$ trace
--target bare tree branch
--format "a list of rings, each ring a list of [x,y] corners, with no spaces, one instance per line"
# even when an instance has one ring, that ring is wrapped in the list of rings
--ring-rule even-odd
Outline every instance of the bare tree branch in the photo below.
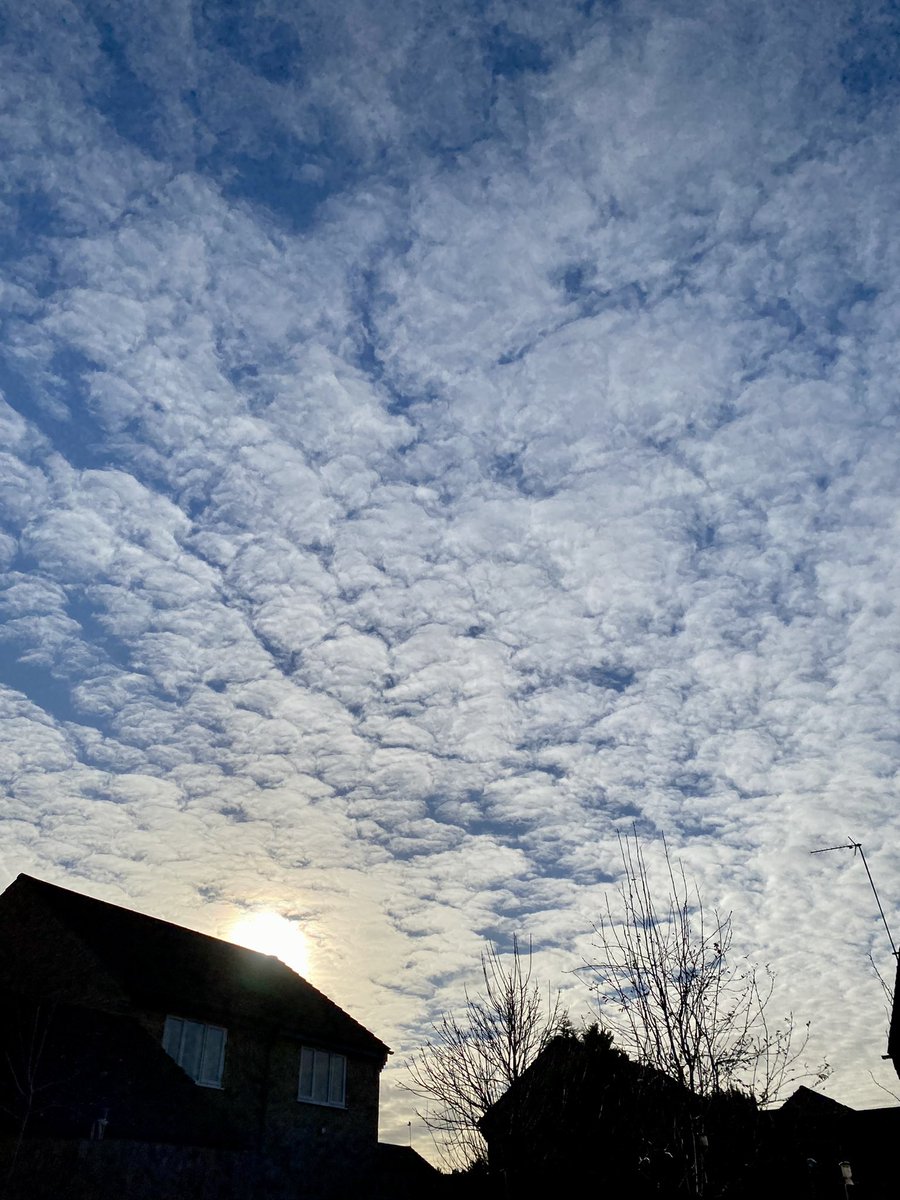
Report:
[[[873,1084],[888,1095],[892,1097],[895,1101],[900,1101],[900,1094],[899,1094],[880,1082],[876,1079],[873,1072],[870,1069],[868,1073]]]
[[[511,958],[505,960],[493,944],[481,956],[482,988],[473,996],[466,992],[466,1004],[460,1015],[445,1012],[432,1029],[432,1039],[405,1064],[410,1081],[403,1086],[426,1104],[418,1114],[427,1125],[447,1165],[463,1168],[486,1158],[486,1147],[478,1126],[479,1119],[524,1071],[551,1039],[568,1025],[558,996],[544,998],[538,984],[532,980],[532,947],[524,954],[515,936]]]
[[[886,982],[871,953],[869,952],[868,957],[871,968],[877,979],[881,987],[885,1001],[885,1010],[888,1023],[890,1023],[892,1013],[894,1005],[894,989]]]
[[[695,884],[689,883],[682,866],[674,863],[663,841],[668,890],[661,902],[652,890],[643,850],[636,834],[619,839],[624,875],[615,909],[609,900],[597,927],[596,959],[583,968],[598,1001],[601,1019],[623,1050],[674,1079],[698,1096],[709,1096],[733,1088],[752,1095],[761,1106],[772,1104],[791,1083],[813,1076],[822,1081],[829,1072],[827,1065],[811,1069],[801,1061],[809,1039],[809,1025],[798,1028],[791,1013],[773,1025],[769,1013],[776,979],[770,968],[732,957],[732,915],[706,910]]]

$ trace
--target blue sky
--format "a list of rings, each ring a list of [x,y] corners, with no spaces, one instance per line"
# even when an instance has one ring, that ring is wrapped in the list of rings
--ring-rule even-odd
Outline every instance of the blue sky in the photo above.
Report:
[[[271,908],[300,923],[313,946],[312,978],[403,1055],[473,978],[484,939],[532,934],[540,971],[562,985],[576,1014],[588,1006],[576,977],[616,868],[616,830],[667,836],[711,904],[733,911],[739,949],[780,970],[777,1004],[813,1021],[813,1048],[836,1068],[826,1090],[850,1104],[885,1104],[884,1007],[867,955],[890,974],[891,954],[857,859],[807,853],[851,835],[863,843],[890,915],[898,915],[898,425],[900,12],[893,3],[754,4],[568,3],[69,3],[0,6],[0,613],[0,884],[22,870],[219,934],[244,911]],[[392,1064],[385,1081],[385,1135],[402,1139],[411,1111]]]

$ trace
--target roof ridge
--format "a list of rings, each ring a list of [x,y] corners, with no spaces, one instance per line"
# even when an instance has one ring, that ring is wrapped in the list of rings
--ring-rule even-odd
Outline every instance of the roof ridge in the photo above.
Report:
[[[196,969],[198,960],[206,960],[200,969],[227,971],[227,962],[265,965],[270,973],[271,996],[291,994],[284,989],[300,985],[309,1003],[324,1005],[343,1026],[348,1036],[360,1036],[389,1053],[387,1045],[326,994],[275,955],[255,950],[224,938],[40,879],[23,872],[16,877],[15,884],[49,903],[52,912],[73,934],[86,942],[131,994],[135,995],[134,964],[128,960],[135,944],[123,946],[110,936],[109,920],[129,922],[142,927],[148,934],[153,930],[166,937],[179,939],[168,949],[181,952]],[[147,946],[146,951],[152,955],[153,947]]]
[[[145,921],[153,922],[182,931],[191,935],[233,947],[239,951],[276,961],[301,978],[306,979],[290,967],[275,955],[254,949],[213,934],[133,908],[65,887],[21,872],[14,882],[25,880],[30,884],[36,884],[41,888],[47,888],[64,895],[77,897],[79,901],[86,902],[113,909]]]

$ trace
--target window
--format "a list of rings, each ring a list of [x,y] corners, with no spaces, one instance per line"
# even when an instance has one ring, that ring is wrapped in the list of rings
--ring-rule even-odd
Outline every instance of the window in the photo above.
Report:
[[[298,1099],[307,1102],[336,1107],[345,1107],[346,1081],[346,1059],[343,1055],[304,1046],[301,1050],[301,1054]]]
[[[163,1048],[196,1083],[202,1086],[220,1088],[222,1084],[226,1035],[224,1028],[167,1015],[163,1037]]]

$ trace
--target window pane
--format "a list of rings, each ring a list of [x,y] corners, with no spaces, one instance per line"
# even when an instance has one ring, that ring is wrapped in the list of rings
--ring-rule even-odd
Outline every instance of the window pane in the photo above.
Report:
[[[329,1055],[326,1051],[315,1050],[315,1057],[313,1099],[320,1103],[327,1103],[328,1096]]]
[[[177,1018],[167,1016],[165,1023],[163,1038],[163,1049],[178,1063],[183,1022]]]
[[[217,1027],[206,1026],[202,1057],[197,1081],[209,1085],[220,1085],[222,1076],[223,1055],[225,1039],[225,1030]]]
[[[304,1046],[301,1051],[300,1081],[299,1088],[299,1094],[301,1098],[312,1099],[313,1095],[313,1077],[314,1051]]]
[[[308,1047],[301,1047],[298,1098],[323,1105],[344,1106],[346,1102],[346,1056]]]
[[[223,1028],[172,1016],[166,1016],[162,1042],[164,1049],[195,1082],[210,1086],[221,1086],[227,1031]]]
[[[203,1040],[204,1026],[198,1022],[190,1021],[184,1021],[183,1027],[180,1054],[178,1060],[184,1071],[195,1080],[199,1079]]]
[[[343,1105],[344,1101],[345,1079],[345,1060],[342,1055],[335,1054],[331,1055],[328,1099],[330,1103]]]

